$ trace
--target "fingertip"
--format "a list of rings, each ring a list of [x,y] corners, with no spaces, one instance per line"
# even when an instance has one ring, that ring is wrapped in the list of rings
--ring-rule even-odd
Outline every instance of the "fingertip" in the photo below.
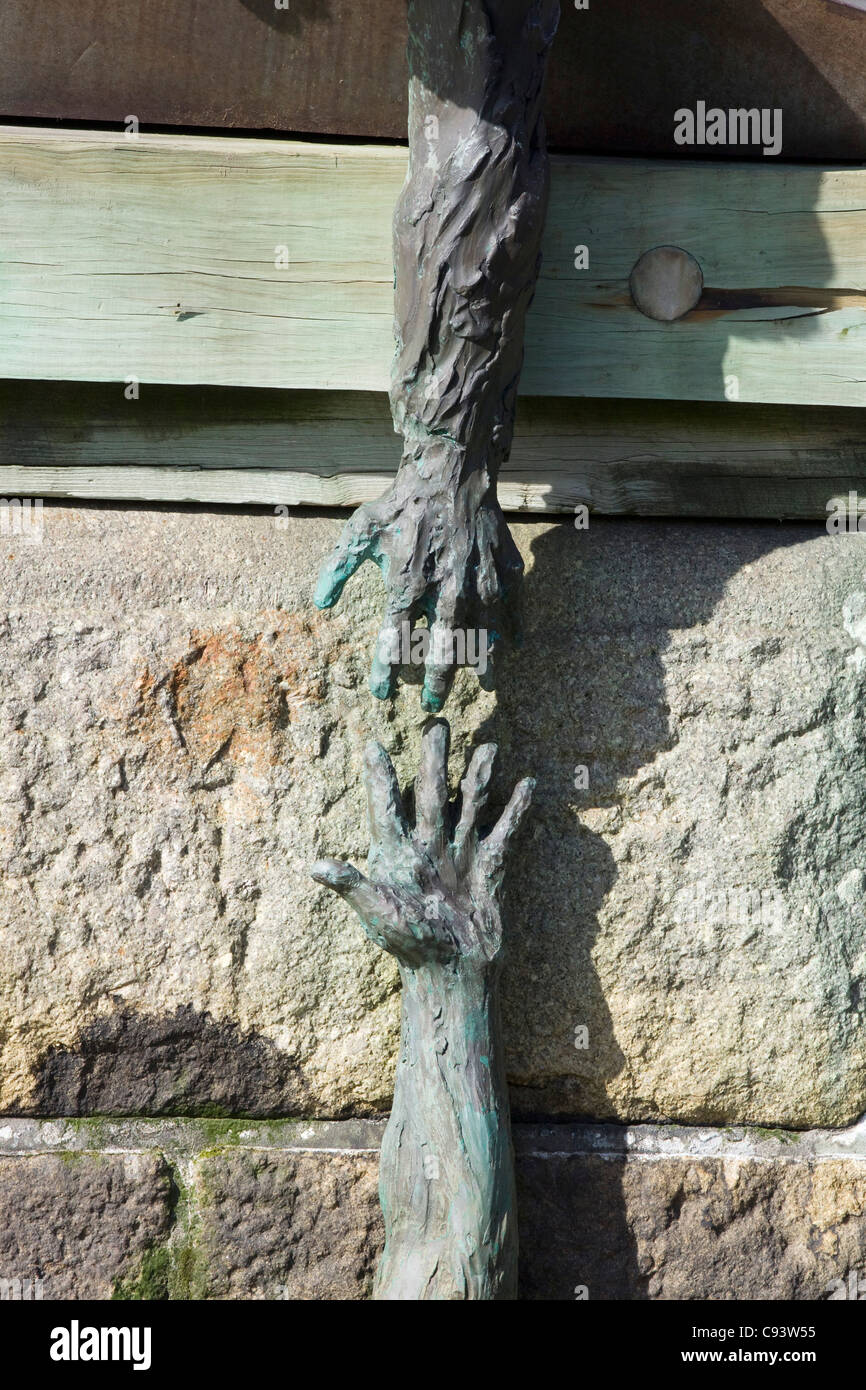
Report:
[[[422,690],[421,699],[421,705],[423,710],[428,713],[437,714],[441,712],[445,702],[445,694],[440,693],[431,689],[425,680]]]
[[[313,598],[314,605],[321,610],[334,607],[341,593],[345,582],[334,578],[330,573],[324,573],[320,576]]]
[[[450,733],[450,727],[447,718],[432,718],[425,722],[422,732],[422,741],[432,740],[435,742],[439,742],[447,738]]]
[[[386,700],[392,697],[396,683],[394,668],[388,663],[382,660],[378,656],[373,659],[367,686],[374,697],[381,700]]]
[[[387,677],[376,677],[371,673],[368,683],[368,688],[373,697],[379,700],[385,701],[391,698],[393,692],[392,681]]]
[[[338,892],[343,892],[359,881],[361,875],[351,864],[332,859],[324,859],[315,862],[310,869],[310,875],[317,882]]]
[[[477,746],[472,750],[467,763],[465,793],[471,792],[476,795],[479,790],[485,792],[492,776],[493,766],[498,753],[498,747],[496,743],[488,742]]]
[[[364,764],[369,773],[384,773],[390,776],[393,772],[393,766],[386,750],[380,742],[371,739],[365,746],[364,755]]]

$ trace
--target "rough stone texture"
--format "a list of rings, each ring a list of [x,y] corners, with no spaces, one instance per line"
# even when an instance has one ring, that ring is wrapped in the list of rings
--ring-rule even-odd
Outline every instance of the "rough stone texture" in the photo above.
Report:
[[[401,691],[392,707],[370,700],[365,682],[382,600],[379,573],[365,566],[332,614],[315,613],[311,589],[343,518],[302,513],[281,529],[270,514],[46,505],[42,546],[4,538],[0,638],[4,677],[0,698],[0,1110],[10,1113],[372,1114],[388,1108],[399,1012],[394,965],[367,943],[348,909],[308,883],[308,864],[335,851],[360,862],[367,850],[359,769],[365,739],[380,736],[406,782],[415,774],[422,721],[417,684]],[[535,812],[511,878],[510,955],[503,982],[505,1034],[515,1113],[801,1126],[846,1124],[866,1108],[866,949],[862,937],[866,787],[866,537],[827,535],[821,527],[593,521],[587,533],[563,522],[513,525],[528,571],[524,585],[528,644],[506,662],[499,694],[480,693],[474,675],[462,675],[449,702],[455,780],[472,741],[497,740],[501,750],[493,810],[522,774],[538,777]],[[575,789],[575,766],[589,766],[589,790]]]
[[[69,1153],[0,1158],[0,1280],[42,1281],[43,1299],[110,1299],[115,1281],[138,1263],[147,1250],[165,1238],[171,1223],[172,1188],[169,1170],[159,1155],[131,1154],[115,1155]]]
[[[832,1281],[844,1279],[847,1294],[853,1272],[866,1295],[866,1170],[862,1162],[735,1159],[654,1159],[576,1155],[565,1157],[524,1157],[518,1162],[522,1299],[659,1300],[821,1300],[839,1294]]]
[[[42,1279],[44,1298],[354,1300],[368,1298],[384,1235],[376,1190],[378,1153],[355,1146],[360,1136],[354,1122],[288,1135],[283,1125],[257,1125],[245,1142],[225,1132],[222,1146],[206,1148],[209,1121],[154,1124],[152,1138],[168,1141],[167,1152],[102,1153],[77,1150],[35,1156],[25,1151],[0,1157],[0,1280]],[[666,1138],[641,1130],[517,1126],[516,1133],[520,1231],[520,1298],[531,1300],[816,1300],[866,1297],[866,1162],[863,1157],[815,1157],[791,1134],[730,1136],[720,1131],[676,1132]],[[108,1123],[104,1143],[141,1143],[148,1126],[136,1121],[127,1132]],[[95,1143],[104,1121],[83,1122],[75,1143]],[[712,1156],[688,1151],[687,1145],[720,1149]],[[659,1142],[672,1150],[666,1157],[653,1151]],[[41,1126],[41,1139],[49,1142],[51,1126]],[[19,1132],[13,1144],[37,1137]]]
[[[209,1297],[234,1299],[353,1300],[369,1297],[384,1235],[377,1188],[377,1156],[241,1152],[201,1158],[194,1177],[201,1230],[199,1240],[207,1271]]]

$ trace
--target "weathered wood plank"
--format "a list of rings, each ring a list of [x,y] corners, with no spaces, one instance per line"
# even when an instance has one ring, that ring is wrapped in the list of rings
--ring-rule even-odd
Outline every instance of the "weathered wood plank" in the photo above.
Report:
[[[281,392],[157,387],[145,388],[138,403],[126,402],[119,388],[101,385],[0,382],[0,497],[16,495],[145,501],[352,507],[380,495],[398,462],[399,442],[391,428],[386,396],[376,393]],[[569,513],[581,503],[602,514],[823,519],[829,498],[854,490],[866,498],[866,468],[857,414],[843,409],[779,407],[525,398],[519,405],[514,450],[500,477],[500,496],[507,511]]]
[[[381,389],[393,349],[389,222],[406,167],[403,149],[188,137],[111,138],[97,133],[0,131],[0,376],[62,379],[162,381],[280,387]],[[286,246],[289,265],[276,269],[277,248]]]
[[[393,350],[390,218],[406,165],[403,148],[150,135],[134,141],[91,132],[52,132],[0,129],[0,374],[6,377],[221,384],[304,389],[385,389]],[[544,266],[528,325],[523,394],[721,400],[866,405],[863,347],[866,335],[866,170],[802,166],[682,163],[556,158]],[[636,311],[628,292],[628,273],[644,250],[670,241],[699,259],[706,288],[697,310],[675,324],[656,323]],[[574,247],[589,246],[590,270],[574,269]],[[274,265],[283,246],[289,263]]]
[[[130,112],[148,125],[211,126],[398,139],[406,134],[406,0],[292,0],[287,10],[277,10],[272,0],[129,0],[113,5],[94,0],[52,6],[49,22],[35,22],[33,0],[5,0],[0,10],[0,109],[7,118],[46,118],[121,124]],[[553,148],[656,156],[680,154],[672,139],[674,107],[708,99],[719,106],[784,108],[786,158],[830,161],[866,159],[866,16],[824,0],[656,0],[648,7],[631,0],[595,0],[581,12],[565,0],[548,83],[547,125]],[[703,153],[721,158],[723,149]]]

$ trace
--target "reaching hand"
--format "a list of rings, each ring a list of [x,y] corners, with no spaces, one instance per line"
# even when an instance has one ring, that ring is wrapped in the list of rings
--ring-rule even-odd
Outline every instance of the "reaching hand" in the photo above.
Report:
[[[386,494],[376,502],[363,504],[352,516],[321,572],[315,598],[316,606],[329,609],[337,602],[346,583],[364,561],[372,558],[382,571],[388,598],[370,674],[370,690],[380,699],[390,698],[400,664],[409,664],[408,639],[419,616],[428,622],[422,707],[434,713],[442,709],[459,665],[474,665],[484,688],[492,687],[491,663],[504,628],[515,625],[509,603],[524,566],[492,489],[479,498],[473,485],[451,491],[437,469],[427,475],[414,466],[403,466]]]
[[[318,861],[311,870],[313,878],[343,896],[359,915],[370,940],[409,967],[461,957],[492,963],[500,953],[502,931],[498,899],[508,847],[532,798],[533,779],[519,782],[497,824],[484,839],[479,834],[478,821],[486,803],[496,746],[484,744],[475,749],[462,785],[460,803],[449,803],[447,777],[449,730],[446,721],[433,721],[423,735],[420,765],[415,785],[415,828],[409,827],[392,763],[380,743],[369,743],[365,757],[365,787],[367,792],[371,841],[367,878],[349,863],[331,859]]]

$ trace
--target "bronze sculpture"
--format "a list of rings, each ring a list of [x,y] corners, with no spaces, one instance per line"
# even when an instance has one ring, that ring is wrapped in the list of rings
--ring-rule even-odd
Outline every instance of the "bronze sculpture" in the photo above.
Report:
[[[430,633],[421,703],[430,712],[442,709],[456,672],[455,647],[443,640],[472,628],[485,639],[479,677],[492,684],[489,661],[506,627],[523,564],[496,497],[497,470],[510,451],[526,316],[537,278],[549,186],[542,111],[545,66],[559,15],[558,0],[409,0],[410,166],[394,219],[396,353],[390,395],[393,421],[404,442],[399,472],[384,496],[354,513],[320,576],[315,603],[330,608],[365,559],[377,562],[386,586],[386,609],[369,683],[374,696],[391,697],[402,657],[394,636],[425,618]],[[521,781],[493,831],[484,839],[478,832],[496,748],[490,744],[474,750],[457,810],[447,794],[448,725],[437,720],[425,731],[415,794],[415,827],[410,829],[392,765],[380,744],[368,748],[365,771],[371,835],[369,879],[341,860],[322,860],[312,875],[351,903],[371,940],[397,957],[402,981],[402,1034],[393,1105],[381,1153],[379,1185],[387,1238],[374,1289],[378,1299],[491,1299],[516,1297],[517,1230],[508,1100],[499,1034],[497,985],[503,949],[499,895],[506,849],[530,801],[532,780]]]
[[[526,314],[537,278],[549,186],[542,107],[545,66],[560,11],[555,0],[409,0],[409,170],[394,218],[396,352],[390,396],[395,430],[404,436],[403,456],[395,481],[382,498],[357,508],[322,571],[315,599],[319,608],[333,607],[348,579],[366,558],[380,565],[386,588],[386,611],[369,684],[374,695],[385,699],[393,692],[397,664],[389,659],[388,638],[393,631],[424,617],[434,634],[471,628],[489,633],[490,655],[509,623],[511,603],[523,566],[496,497],[497,474],[511,447]],[[443,708],[456,664],[437,655],[448,645],[433,643],[427,660],[421,704],[433,713]]]
[[[344,897],[357,912],[371,941],[397,958],[402,982],[402,1023],[392,1111],[383,1142],[380,1164],[380,1195],[386,1224],[386,1246],[377,1273],[375,1298],[393,1300],[514,1298],[516,1294],[516,1214],[508,1100],[499,1035],[498,980],[502,956],[502,923],[499,902],[506,852],[530,802],[532,779],[520,781],[496,825],[485,838],[479,832],[496,750],[494,745],[480,745],[471,757],[458,806],[447,799],[448,724],[438,719],[425,730],[415,792],[415,825],[410,828],[391,761],[380,744],[369,744],[364,765],[371,840],[367,877],[342,860],[322,860],[312,867],[313,877]]]

